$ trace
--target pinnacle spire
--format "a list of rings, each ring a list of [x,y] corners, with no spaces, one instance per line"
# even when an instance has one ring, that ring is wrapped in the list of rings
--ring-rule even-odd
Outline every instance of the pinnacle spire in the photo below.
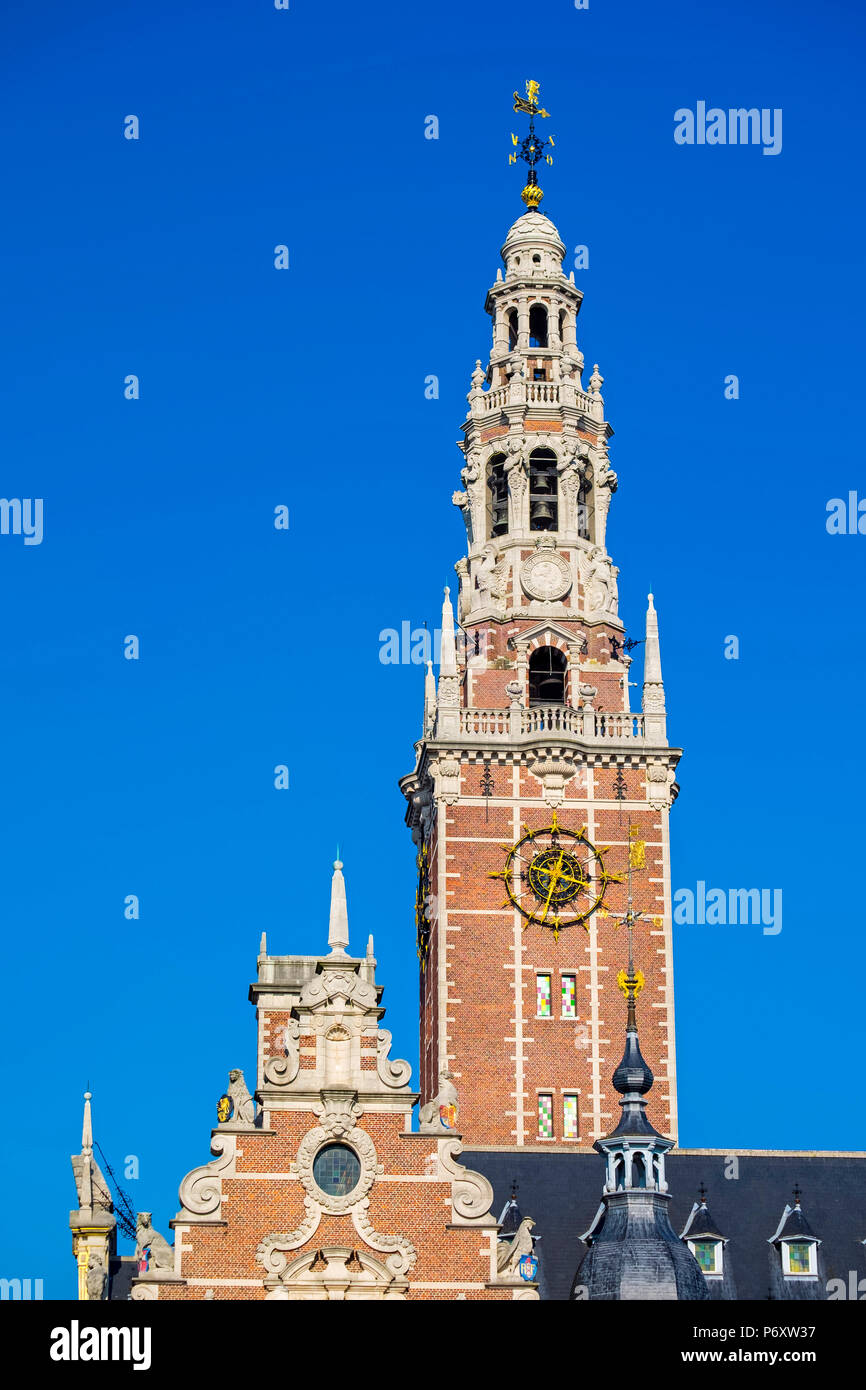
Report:
[[[344,955],[349,944],[347,901],[345,883],[342,871],[343,863],[338,858],[334,863],[331,890],[328,942],[331,949],[330,954]]]
[[[454,629],[454,615],[450,597],[450,590],[447,585],[444,590],[441,625],[440,664],[440,676],[457,676],[457,670],[456,647]]]
[[[93,1143],[91,1105],[92,1094],[89,1090],[84,1093],[84,1105],[82,1135],[82,1153],[86,1154],[92,1153]]]
[[[437,696],[436,691],[436,682],[432,660],[428,660],[425,677],[424,698],[424,724],[426,730],[435,716]]]
[[[658,621],[658,617],[654,606],[654,596],[649,592],[646,620],[643,693],[642,704],[643,711],[663,712],[665,708],[665,695],[662,677]]]

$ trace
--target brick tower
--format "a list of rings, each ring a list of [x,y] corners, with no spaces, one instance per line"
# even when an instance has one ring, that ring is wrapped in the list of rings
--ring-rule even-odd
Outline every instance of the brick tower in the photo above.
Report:
[[[450,1072],[460,1091],[462,1129],[472,1147],[588,1146],[612,1126],[616,1098],[609,1087],[619,1032],[617,974],[624,958],[628,879],[635,899],[635,962],[645,974],[646,1055],[655,1074],[653,1120],[675,1138],[676,1114],[668,820],[680,750],[668,746],[656,612],[650,595],[646,618],[641,712],[630,711],[630,646],[618,610],[617,569],[607,549],[608,508],[616,486],[597,364],[585,389],[576,328],[582,293],[562,267],[565,247],[554,224],[536,209],[541,196],[532,171],[523,199],[529,209],[511,226],[485,307],[492,320],[492,348],[486,370],[476,362],[463,429],[463,488],[452,497],[466,522],[467,552],[455,566],[459,578],[458,633],[448,588],[444,595],[439,682],[428,665],[423,728],[414,771],[400,782],[418,855],[417,925],[421,996],[421,1083],[423,1100],[436,1095],[442,1072]]]

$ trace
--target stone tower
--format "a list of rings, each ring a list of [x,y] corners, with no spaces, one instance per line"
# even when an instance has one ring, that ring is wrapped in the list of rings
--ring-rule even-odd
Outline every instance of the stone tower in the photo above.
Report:
[[[676,1136],[676,1121],[668,812],[678,790],[674,775],[681,750],[668,746],[657,618],[651,594],[640,643],[629,642],[618,611],[617,567],[608,549],[608,512],[618,482],[608,454],[610,436],[597,364],[585,386],[576,326],[583,293],[563,270],[564,244],[553,222],[531,206],[508,231],[486,309],[493,323],[489,364],[475,363],[462,439],[462,488],[452,496],[466,524],[467,549],[458,562],[457,633],[450,591],[445,589],[438,682],[428,666],[423,724],[414,771],[400,782],[418,855],[417,935],[421,974],[421,1098],[435,1096],[441,1073],[450,1071],[460,1089],[462,1127],[473,1146],[590,1146],[611,1127],[611,1049],[618,1035],[615,978],[630,857],[647,980],[645,1048],[658,1081],[652,1104],[663,1132]],[[641,710],[630,709],[630,647],[645,645]]]

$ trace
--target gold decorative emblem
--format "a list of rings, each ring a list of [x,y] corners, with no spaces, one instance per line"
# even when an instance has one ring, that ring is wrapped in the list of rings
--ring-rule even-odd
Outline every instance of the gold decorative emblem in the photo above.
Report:
[[[233,1102],[230,1096],[224,1094],[217,1102],[217,1117],[219,1123],[225,1123],[231,1118],[234,1108]]]
[[[529,922],[550,928],[557,940],[560,931],[569,926],[581,925],[588,931],[588,922],[593,913],[601,909],[608,884],[624,882],[622,876],[608,873],[603,861],[610,847],[593,846],[586,833],[586,825],[576,832],[561,826],[554,812],[551,824],[543,829],[531,830],[524,825],[525,834],[515,845],[502,847],[507,853],[505,868],[487,877],[502,880],[508,896],[502,907],[513,906]]]
[[[636,998],[645,986],[645,978],[642,971],[638,970],[631,973],[623,969],[617,974],[617,985],[626,998]]]

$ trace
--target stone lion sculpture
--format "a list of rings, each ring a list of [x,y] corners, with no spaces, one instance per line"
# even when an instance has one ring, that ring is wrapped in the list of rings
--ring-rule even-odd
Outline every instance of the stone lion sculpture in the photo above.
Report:
[[[136,1254],[140,1259],[146,1249],[150,1250],[149,1270],[174,1270],[174,1249],[152,1225],[152,1214],[148,1212],[140,1212],[137,1217],[136,1242]]]

